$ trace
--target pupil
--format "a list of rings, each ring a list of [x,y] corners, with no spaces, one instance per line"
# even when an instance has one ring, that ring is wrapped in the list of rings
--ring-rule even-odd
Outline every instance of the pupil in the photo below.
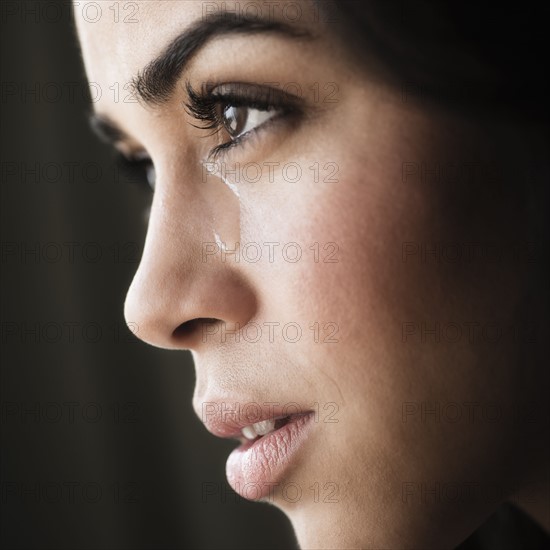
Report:
[[[233,137],[237,137],[242,131],[245,126],[247,118],[246,109],[232,106],[227,106],[224,110],[224,123],[229,134]]]

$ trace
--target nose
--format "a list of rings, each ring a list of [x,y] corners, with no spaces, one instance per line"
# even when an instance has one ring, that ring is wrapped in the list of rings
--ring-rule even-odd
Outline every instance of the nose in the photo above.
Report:
[[[254,316],[256,308],[255,294],[240,265],[228,260],[222,261],[221,256],[211,253],[217,246],[211,220],[219,220],[223,217],[221,212],[211,213],[211,196],[206,199],[202,196],[182,197],[181,191],[168,193],[157,186],[152,206],[142,259],[127,294],[124,310],[126,321],[138,338],[157,347],[168,349],[198,349],[205,340],[200,336],[206,324],[219,323],[242,327]],[[230,216],[234,216],[227,207],[228,201],[235,200],[234,196],[217,196],[217,204]],[[230,191],[217,190],[221,195]]]

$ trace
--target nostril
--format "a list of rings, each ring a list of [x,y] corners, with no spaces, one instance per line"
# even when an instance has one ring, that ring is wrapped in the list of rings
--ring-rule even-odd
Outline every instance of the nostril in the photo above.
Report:
[[[181,341],[182,340],[187,340],[199,334],[205,334],[207,330],[207,327],[222,322],[218,319],[212,318],[196,318],[185,322],[180,325],[174,330],[172,335],[174,339]]]

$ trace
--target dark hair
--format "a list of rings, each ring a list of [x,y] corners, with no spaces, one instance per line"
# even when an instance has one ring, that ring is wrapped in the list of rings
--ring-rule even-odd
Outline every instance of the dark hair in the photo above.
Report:
[[[368,52],[399,85],[417,86],[421,93],[437,100],[487,111],[503,112],[508,116],[528,117],[538,121],[548,120],[548,103],[550,88],[546,74],[545,53],[547,22],[545,3],[526,2],[520,6],[514,3],[454,2],[420,0],[320,0],[320,5],[337,31],[345,32],[346,42],[362,57]]]

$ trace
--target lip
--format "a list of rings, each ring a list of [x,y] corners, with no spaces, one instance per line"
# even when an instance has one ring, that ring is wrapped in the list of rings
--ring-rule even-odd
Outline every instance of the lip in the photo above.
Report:
[[[278,403],[270,402],[262,404],[255,403],[221,402],[216,401],[203,404],[201,420],[212,434],[222,438],[234,438],[242,443],[229,455],[226,465],[226,475],[230,485],[236,493],[247,500],[259,500],[274,496],[273,492],[283,479],[288,468],[296,462],[298,452],[307,438],[313,423],[315,412],[294,402],[282,406]],[[283,418],[286,423],[268,434],[253,440],[247,440],[242,433],[243,428],[260,421]]]
[[[201,419],[208,431],[217,437],[226,438],[232,438],[242,440],[242,429],[255,423],[271,419],[278,419],[312,413],[312,409],[307,409],[294,402],[289,402],[283,406],[275,402],[266,402],[262,404],[254,402],[243,403],[239,402],[231,402],[212,401],[203,403]]]
[[[312,426],[314,413],[309,412],[292,415],[286,424],[270,433],[255,440],[247,440],[238,447],[229,455],[226,465],[226,475],[230,485],[240,496],[249,500],[273,499],[274,490],[280,485],[289,467],[296,463],[297,454],[306,440]]]

